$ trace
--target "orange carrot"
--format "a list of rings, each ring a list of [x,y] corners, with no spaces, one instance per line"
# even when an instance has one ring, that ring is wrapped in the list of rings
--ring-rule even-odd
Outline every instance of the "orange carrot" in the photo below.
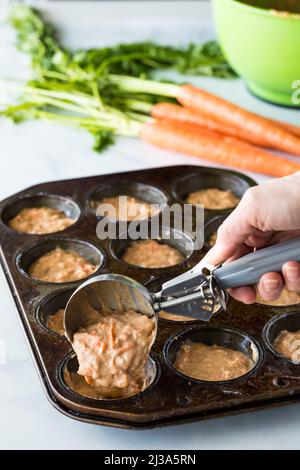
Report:
[[[96,345],[97,348],[101,354],[105,352],[107,350],[107,346],[106,342],[101,340],[102,339],[99,339]]]
[[[259,145],[261,144],[261,139],[256,137],[256,135],[243,130],[244,129],[239,129],[234,126],[227,125],[198,112],[197,113],[190,109],[176,104],[164,102],[161,102],[154,105],[151,110],[152,117],[159,119],[168,119],[183,122],[196,124],[207,129],[229,136],[239,138],[248,142]]]
[[[111,344],[111,346],[114,347],[115,345],[115,324],[113,320],[113,318],[110,325],[110,328],[109,333]]]
[[[185,123],[164,120],[160,121],[148,122],[143,125],[140,136],[144,141],[161,148],[186,154],[197,157],[224,165],[232,166],[240,169],[279,177],[288,175],[300,170],[300,164],[296,163],[275,155],[232,137],[223,136],[215,132],[207,130],[195,124]]]
[[[93,381],[92,377],[88,376],[84,376],[85,380],[88,385],[91,385]]]
[[[203,114],[199,111],[196,112],[189,108],[172,103],[166,102],[160,102],[153,105],[151,111],[152,117],[159,119],[169,119],[177,121],[194,123],[206,128],[220,133],[226,135],[238,138],[257,145],[262,145],[261,138],[254,134],[234,126],[228,125],[210,117],[210,116]],[[267,120],[277,125],[291,133],[300,137],[300,127],[287,123],[270,119]],[[268,143],[267,148],[271,147]]]
[[[260,139],[260,144],[264,146],[274,147],[280,150],[288,152],[292,154],[300,155],[300,138],[289,132],[283,128],[267,119],[246,110],[222,98],[191,85],[184,85],[179,87],[177,96],[177,100],[183,105],[195,111],[207,115],[228,126],[232,126],[255,135],[257,139]]]
[[[295,125],[280,121],[276,120],[270,119],[271,122],[283,128],[289,132],[299,137],[300,137],[300,127]]]
[[[123,346],[118,350],[117,354],[119,355],[123,354],[128,351],[134,348],[134,343],[130,342],[132,343],[128,343]]]

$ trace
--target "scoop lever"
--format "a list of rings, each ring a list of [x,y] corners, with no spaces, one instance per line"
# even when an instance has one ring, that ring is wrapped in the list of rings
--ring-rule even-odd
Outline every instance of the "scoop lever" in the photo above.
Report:
[[[216,305],[219,304],[225,309],[226,303],[225,293],[220,289],[218,284],[215,279],[211,274],[214,266],[209,266],[201,261],[190,270],[163,284],[162,289],[159,293],[155,294],[154,301],[154,309],[158,311],[162,310],[179,315],[204,321],[209,321],[214,313]]]

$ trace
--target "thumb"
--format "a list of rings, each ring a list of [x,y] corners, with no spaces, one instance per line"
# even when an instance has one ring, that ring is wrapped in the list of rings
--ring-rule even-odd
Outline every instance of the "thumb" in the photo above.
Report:
[[[253,250],[251,248],[243,244],[239,245],[232,243],[227,244],[223,244],[220,242],[216,242],[216,243],[205,256],[203,260],[209,264],[216,266],[225,262],[230,262],[243,256],[247,254]]]

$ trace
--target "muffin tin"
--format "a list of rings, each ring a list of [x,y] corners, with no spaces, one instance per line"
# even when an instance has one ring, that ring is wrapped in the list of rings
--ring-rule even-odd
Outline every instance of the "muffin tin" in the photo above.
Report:
[[[68,298],[81,281],[59,284],[41,282],[27,275],[28,267],[33,260],[56,245],[77,251],[101,266],[95,274],[112,272],[129,276],[157,291],[164,280],[182,273],[196,264],[203,256],[208,247],[186,254],[185,262],[172,267],[152,270],[129,265],[120,261],[120,254],[123,248],[122,244],[99,240],[96,235],[97,218],[91,203],[92,197],[105,194],[108,189],[114,195],[120,193],[120,188],[127,188],[132,196],[147,198],[148,202],[182,203],[189,192],[211,186],[232,190],[239,196],[256,183],[246,176],[235,172],[197,166],[172,166],[161,168],[47,183],[29,188],[3,201],[0,205],[0,223],[1,263],[15,301],[16,307],[46,394],[53,406],[66,415],[77,420],[116,427],[142,429],[233,414],[296,401],[300,398],[300,367],[278,356],[272,348],[272,332],[278,315],[300,317],[300,310],[297,306],[287,307],[270,307],[262,305],[243,305],[229,298],[227,312],[216,312],[209,325],[200,321],[178,322],[160,319],[157,338],[153,347],[148,365],[151,382],[143,393],[124,399],[99,399],[75,393],[65,376],[76,371],[77,360],[67,339],[47,328],[47,317],[66,304]],[[254,344],[258,354],[255,368],[244,376],[227,382],[200,382],[184,377],[172,367],[174,353],[185,337],[199,338],[204,336],[222,346],[232,345],[241,350],[245,350]],[[7,226],[7,221],[24,207],[32,206],[32,202],[47,205],[54,204],[62,210],[66,208],[77,222],[58,234],[41,235],[19,234]],[[205,210],[207,237],[214,220],[222,221],[231,212],[227,210]],[[188,247],[193,247],[190,239]]]

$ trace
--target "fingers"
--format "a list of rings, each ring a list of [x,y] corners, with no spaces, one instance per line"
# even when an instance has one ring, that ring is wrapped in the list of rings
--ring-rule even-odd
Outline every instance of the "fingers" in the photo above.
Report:
[[[271,243],[272,245],[277,243],[295,238],[300,236],[300,230],[290,230],[288,231],[283,231],[275,232],[273,236],[272,235]]]
[[[224,261],[226,261],[232,257],[234,257],[235,253],[237,252],[238,248],[236,245],[230,243],[228,244],[221,244],[217,242],[204,257],[203,261],[214,266],[216,266]]]
[[[300,204],[300,195],[299,188],[300,172],[290,177],[283,178],[254,187],[246,192],[239,204],[225,220],[218,230],[216,245],[204,256],[204,262],[215,266],[225,262],[230,262],[250,252],[255,248],[259,249],[270,244],[276,243],[286,237],[292,239],[291,233],[295,236],[300,233],[300,213],[298,209]],[[276,273],[268,273],[262,276],[257,287],[260,295],[265,301],[272,301],[278,299],[285,284],[290,291],[300,291],[300,263],[290,262],[284,265],[282,274]],[[239,288],[232,289],[230,293],[235,299],[248,304],[255,302],[256,298],[256,292],[255,288],[247,286]]]
[[[239,204],[229,216],[225,220],[219,228],[216,243],[214,247],[206,256],[206,261],[210,264],[217,265],[233,257],[234,259],[238,257],[238,252],[244,249],[243,247],[247,246],[247,240],[251,240],[251,238],[261,236],[261,232],[257,226],[257,221],[260,205],[260,199],[257,197],[258,187],[254,187],[246,192]],[[266,239],[270,236],[269,232],[263,235],[264,240],[258,246],[266,244]],[[255,246],[257,245],[249,242],[249,246]]]
[[[262,276],[258,285],[258,290],[260,297],[267,301],[273,301],[279,298],[285,285],[288,290],[293,291],[300,292],[300,263],[291,261],[283,265],[283,277],[278,273],[275,272],[266,274]],[[246,304],[253,304],[256,300],[256,291],[254,287],[248,286],[228,290],[230,295],[237,300]]]
[[[251,248],[243,244],[239,246],[235,252],[231,257],[227,259],[226,263],[232,262],[241,257],[245,256],[250,253],[253,252],[253,248]]]
[[[255,302],[256,300],[256,291],[254,287],[248,286],[244,286],[246,287],[242,287],[231,289],[229,291],[230,295],[237,300],[245,304],[251,304]]]
[[[273,301],[279,298],[281,293],[284,286],[284,282],[282,277],[279,273],[271,272],[272,273],[267,273],[262,276],[258,285],[258,291],[260,296],[266,301]]]
[[[282,271],[283,273],[283,277],[278,273],[268,273],[262,276],[258,285],[258,291],[260,295],[264,300],[268,301],[272,301],[278,299],[281,293],[284,286],[285,285],[288,290],[293,291],[300,292],[300,264],[294,261],[291,261],[284,264]]]
[[[254,248],[254,247],[258,249],[270,244],[274,236],[274,232],[270,231],[265,232],[261,232],[258,230],[253,230],[253,232],[248,238],[245,242],[248,246]]]
[[[294,291],[299,292],[300,290],[300,264],[296,262],[292,261],[285,263],[283,267],[283,274],[286,286],[290,291]]]
[[[211,264],[220,264],[235,254],[240,245],[244,244],[252,247],[260,248],[269,244],[275,232],[285,232],[293,231],[295,235],[300,229],[300,211],[299,213],[300,199],[299,185],[300,179],[300,172],[291,176],[269,181],[261,185],[250,188],[244,195],[239,204],[223,223],[219,230],[215,250],[211,252],[207,255],[207,261]],[[282,239],[282,233],[279,235]]]

